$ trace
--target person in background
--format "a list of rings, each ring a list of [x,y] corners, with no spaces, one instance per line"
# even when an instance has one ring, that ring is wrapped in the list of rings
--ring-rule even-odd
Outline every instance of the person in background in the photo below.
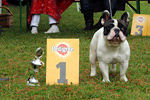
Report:
[[[84,30],[87,30],[98,29],[102,27],[101,22],[101,17],[100,19],[96,25],[92,25],[94,24],[93,16],[94,12],[98,12],[102,11],[107,10],[111,13],[112,16],[114,16],[119,7],[123,7],[122,8],[124,11],[125,3],[126,2],[121,2],[125,0],[80,0],[81,10],[82,14],[83,12],[85,22],[85,26]]]
[[[2,5],[8,5],[8,4],[6,0],[2,0]]]
[[[49,16],[49,22],[50,28],[44,33],[57,33],[59,32],[59,28],[58,28],[57,24],[59,24],[59,20],[61,19],[61,14],[71,5],[74,0],[32,0],[31,6],[30,13],[28,17],[28,23],[30,23],[31,29],[31,33],[33,34],[37,34],[38,32],[37,28],[40,20],[40,16],[41,14],[45,14]]]

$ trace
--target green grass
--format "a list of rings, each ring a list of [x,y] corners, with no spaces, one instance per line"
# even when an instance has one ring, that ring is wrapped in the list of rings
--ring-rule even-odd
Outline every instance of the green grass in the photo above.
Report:
[[[44,32],[49,28],[48,23],[48,18],[46,15],[42,15],[40,24],[39,29],[39,35],[31,35],[30,32],[26,32],[25,21],[26,17],[25,16],[25,6],[23,9],[23,33],[19,33],[19,7],[9,6],[14,15],[14,25],[10,28],[5,30],[0,36],[0,77],[10,78],[10,80],[4,82],[0,81],[0,100],[16,100],[29,99],[33,100],[50,99],[55,99],[59,100],[64,99],[91,99],[95,100],[104,99],[108,99],[137,100],[150,100],[150,37],[137,37],[129,36],[128,39],[130,46],[131,50],[131,54],[129,67],[127,72],[127,76],[129,80],[127,83],[119,81],[119,67],[115,76],[110,72],[110,77],[111,83],[102,83],[102,76],[98,68],[97,73],[98,73],[96,77],[90,77],[90,66],[88,58],[89,54],[89,46],[91,39],[93,35],[96,30],[85,32],[84,30],[83,32],[84,24],[83,14],[77,12],[75,4],[74,4],[64,12],[61,20],[59,26],[61,33],[55,34],[51,34],[45,35]],[[80,82],[79,86],[70,85],[66,85],[60,86],[61,85],[46,86],[46,65],[40,72],[39,80],[42,85],[39,87],[30,87],[26,85],[26,83],[28,76],[28,71],[31,67],[30,62],[34,57],[34,55],[36,48],[40,47],[44,48],[45,53],[46,51],[46,38],[80,38]],[[149,14],[150,10],[150,5],[147,4],[147,2],[141,2],[141,8],[142,8],[141,12],[145,14]],[[94,18],[96,23],[99,19],[100,13],[96,13]],[[119,18],[123,12],[117,12],[114,18]],[[44,54],[42,59],[46,64],[46,54]],[[131,16],[134,15],[127,6],[126,11],[130,12]],[[131,30],[131,24],[130,22],[129,31]],[[134,1],[131,3],[135,5]]]

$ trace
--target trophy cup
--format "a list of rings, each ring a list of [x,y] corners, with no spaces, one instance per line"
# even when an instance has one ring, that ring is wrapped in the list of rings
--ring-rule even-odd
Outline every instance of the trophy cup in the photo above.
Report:
[[[43,65],[44,67],[44,64],[40,59],[44,53],[43,49],[40,47],[36,49],[36,52],[35,59],[31,61],[32,67],[33,67],[33,71],[30,71],[30,77],[28,78],[27,85],[30,86],[40,86],[37,78],[37,72],[39,72],[39,70]]]

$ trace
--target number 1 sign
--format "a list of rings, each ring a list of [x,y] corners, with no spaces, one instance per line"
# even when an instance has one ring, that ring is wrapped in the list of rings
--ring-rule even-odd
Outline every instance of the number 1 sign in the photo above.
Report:
[[[132,24],[131,35],[136,36],[150,36],[150,15],[138,14],[134,14]]]
[[[79,84],[79,39],[47,39],[47,61],[46,78],[46,83],[47,85],[58,84]]]

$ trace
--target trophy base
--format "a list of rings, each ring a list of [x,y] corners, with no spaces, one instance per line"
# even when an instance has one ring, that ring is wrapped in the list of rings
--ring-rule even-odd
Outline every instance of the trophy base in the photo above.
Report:
[[[29,78],[27,82],[27,85],[30,86],[40,86],[38,81],[39,80],[35,79],[35,77],[31,77],[33,78]]]
[[[40,86],[40,84],[36,83],[37,84],[33,83],[29,82],[31,81],[27,81],[27,85],[30,86]]]

